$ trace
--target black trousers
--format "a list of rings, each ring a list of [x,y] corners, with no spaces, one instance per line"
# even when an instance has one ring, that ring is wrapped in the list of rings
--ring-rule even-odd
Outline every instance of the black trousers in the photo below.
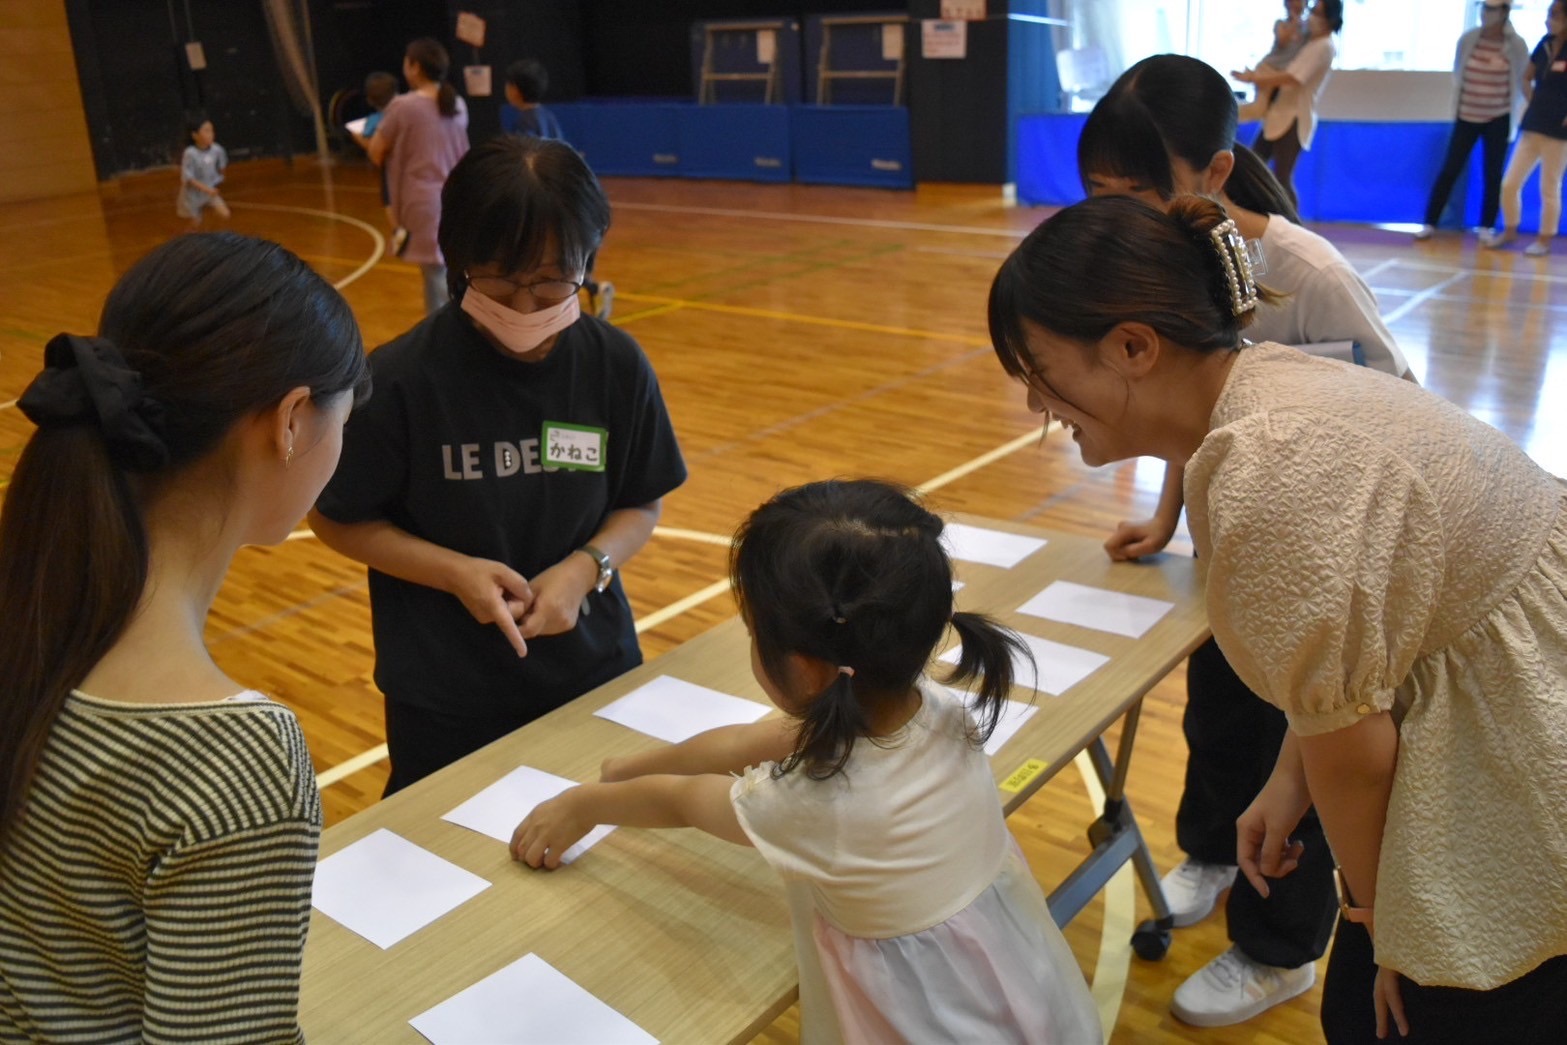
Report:
[[[1238,678],[1213,639],[1193,653],[1188,663],[1188,698],[1183,724],[1189,752],[1184,792],[1177,813],[1177,841],[1184,852],[1203,863],[1236,864],[1236,820],[1252,802],[1270,775],[1287,728],[1284,714],[1255,695]],[[1226,908],[1230,940],[1249,957],[1264,964],[1291,968],[1316,960],[1325,952],[1338,911],[1332,857],[1315,812],[1309,811],[1293,836],[1306,846],[1299,865],[1290,875],[1270,881],[1270,895],[1265,900],[1242,874],[1236,877]]]
[[[1425,225],[1437,226],[1453,189],[1477,141],[1483,141],[1483,190],[1481,214],[1481,227],[1494,228],[1499,211],[1500,191],[1510,131],[1510,114],[1504,114],[1486,123],[1475,123],[1462,120],[1455,121],[1442,167],[1433,185],[1425,213]]]
[[[1297,123],[1293,122],[1280,138],[1273,140],[1266,139],[1260,131],[1250,148],[1266,163],[1270,163],[1277,178],[1286,192],[1292,204],[1299,210],[1298,196],[1293,180],[1293,172],[1302,152]]]
[[[1511,1045],[1558,1045],[1567,1039],[1567,955],[1549,959],[1530,973],[1490,991],[1421,986],[1406,978],[1400,978],[1400,993],[1411,1035],[1401,1038],[1390,1017],[1389,1037],[1379,1043],[1375,1036],[1375,1015],[1372,991],[1376,972],[1372,940],[1363,925],[1340,921],[1323,988],[1321,1022],[1328,1045],[1470,1045],[1493,1042]]]
[[[538,717],[540,711],[520,708],[503,714],[479,717],[454,715],[387,700],[385,704],[386,733],[391,772],[382,797],[387,797],[519,728]]]

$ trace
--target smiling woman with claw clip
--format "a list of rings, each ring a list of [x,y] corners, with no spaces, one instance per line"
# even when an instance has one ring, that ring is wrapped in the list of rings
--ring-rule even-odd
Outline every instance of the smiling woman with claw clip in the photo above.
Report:
[[[1209,199],[1181,196],[1162,212],[1130,198],[1091,199],[1060,212],[1035,230],[1000,268],[988,303],[993,344],[1005,371],[1025,383],[1030,408],[1065,422],[1089,465],[1151,455],[1186,465],[1185,490],[1194,542],[1207,567],[1207,608],[1217,642],[1247,687],[1286,714],[1289,726],[1272,775],[1237,824],[1237,862],[1261,894],[1299,858],[1288,838],[1313,803],[1341,872],[1342,912],[1322,1000],[1328,1042],[1359,1042],[1397,1030],[1412,1041],[1556,1041],[1567,1020],[1567,771],[1567,484],[1543,471],[1504,435],[1409,382],[1271,344],[1242,347],[1241,333],[1266,291],[1251,280],[1225,211]]]

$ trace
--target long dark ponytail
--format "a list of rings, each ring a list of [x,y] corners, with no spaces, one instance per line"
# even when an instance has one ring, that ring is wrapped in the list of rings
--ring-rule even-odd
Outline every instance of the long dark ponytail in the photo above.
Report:
[[[425,36],[408,43],[405,53],[406,58],[418,65],[423,75],[438,86],[437,99],[438,110],[443,117],[453,117],[457,111],[457,95],[454,86],[446,80],[450,65],[449,55],[445,47],[437,40]]]
[[[1230,150],[1236,163],[1224,186],[1224,192],[1237,206],[1263,214],[1278,214],[1299,225],[1300,215],[1276,177],[1253,151],[1235,141],[1239,110],[1227,80],[1216,70],[1196,58],[1165,53],[1144,59],[1123,73],[1093,109],[1078,140],[1078,167],[1086,189],[1091,175],[1123,177],[1150,185],[1167,201],[1176,194],[1170,157],[1178,157],[1195,170],[1205,170],[1218,152]]]
[[[275,403],[294,387],[309,387],[314,398],[330,398],[349,390],[368,393],[368,373],[358,327],[344,298],[298,258],[276,244],[231,233],[184,235],[150,252],[122,277],[106,300],[97,339],[60,335],[45,348],[45,368],[18,403],[38,426],[21,453],[0,511],[0,767],[0,845],[18,825],[42,750],[65,699],[120,636],[144,593],[149,551],[142,504],[175,474],[212,452],[239,420]]]
[[[762,667],[771,679],[786,679],[788,656],[799,653],[845,669],[799,713],[799,736],[794,753],[779,766],[784,773],[803,765],[810,777],[825,780],[841,771],[880,702],[900,698],[916,684],[950,621],[962,643],[961,660],[946,681],[979,684],[971,705],[977,725],[972,739],[981,744],[992,732],[1013,682],[1014,655],[1027,659],[1027,647],[1012,633],[984,615],[952,611],[951,566],[941,540],[944,524],[905,489],[875,480],[832,480],[784,490],[756,510],[740,528],[731,553],[731,575],[742,615],[750,628]]]

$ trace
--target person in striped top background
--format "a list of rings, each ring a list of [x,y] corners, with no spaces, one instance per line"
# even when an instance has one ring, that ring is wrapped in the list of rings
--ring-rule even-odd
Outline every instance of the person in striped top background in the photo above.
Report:
[[[1414,236],[1423,241],[1433,235],[1453,189],[1477,141],[1483,141],[1483,191],[1481,217],[1482,239],[1489,244],[1498,215],[1502,175],[1511,129],[1512,112],[1529,67],[1529,46],[1510,24],[1510,0],[1482,0],[1481,25],[1463,34],[1457,44],[1453,73],[1457,89],[1455,121],[1443,163],[1429,196],[1423,225]]]
[[[335,469],[346,415],[369,385],[360,332],[345,300],[299,259],[278,245],[231,233],[185,235],[153,251],[124,274],[105,302],[97,338],[60,334],[44,348],[44,368],[17,404],[37,427],[18,460],[0,517],[0,858],[0,1042],[297,1042],[299,978],[321,822],[319,793],[300,727],[290,710],[226,678],[204,647],[203,621],[239,546],[281,542]]]

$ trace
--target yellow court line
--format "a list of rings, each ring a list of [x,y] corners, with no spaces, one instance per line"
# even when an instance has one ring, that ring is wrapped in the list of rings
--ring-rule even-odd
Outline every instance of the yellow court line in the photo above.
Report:
[[[625,292],[617,294],[617,298],[630,301],[641,301],[705,311],[883,334],[947,341],[976,346],[990,346],[989,338],[890,326],[826,317],[652,295]]]
[[[383,743],[324,771],[317,775],[318,788],[324,789],[357,772],[385,760],[388,756],[388,746]]]
[[[621,317],[611,318],[612,325],[622,326],[627,323],[679,311],[687,306],[683,303],[674,303],[650,308]],[[629,298],[629,294],[620,296]]]

